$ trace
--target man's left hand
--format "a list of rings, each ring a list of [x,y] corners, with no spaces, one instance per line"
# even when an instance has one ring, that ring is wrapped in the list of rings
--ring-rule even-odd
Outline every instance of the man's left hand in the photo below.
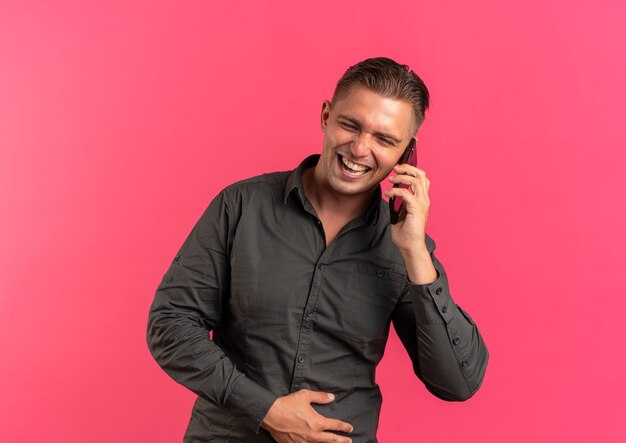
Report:
[[[389,176],[389,181],[394,184],[399,183],[410,184],[409,188],[391,188],[384,193],[388,197],[401,197],[404,202],[397,224],[391,226],[391,236],[394,243],[399,249],[404,259],[411,282],[418,284],[430,283],[436,280],[437,274],[425,244],[425,231],[430,203],[428,192],[430,185],[430,181],[423,170],[408,164],[394,166],[394,171],[397,175]]]

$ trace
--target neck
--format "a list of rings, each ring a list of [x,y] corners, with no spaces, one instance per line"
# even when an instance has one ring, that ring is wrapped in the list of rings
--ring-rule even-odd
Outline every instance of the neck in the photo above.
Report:
[[[332,216],[350,220],[355,218],[364,213],[376,189],[376,188],[360,194],[350,195],[342,194],[333,189],[325,178],[323,172],[319,163],[316,167],[308,169],[303,172],[302,179],[305,194],[320,217]]]

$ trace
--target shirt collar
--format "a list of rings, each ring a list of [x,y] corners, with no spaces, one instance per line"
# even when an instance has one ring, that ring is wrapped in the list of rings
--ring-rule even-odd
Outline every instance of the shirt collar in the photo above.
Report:
[[[304,187],[302,181],[302,173],[307,169],[311,167],[315,167],[320,158],[320,154],[314,154],[307,157],[300,163],[298,167],[291,172],[288,177],[285,188],[284,197],[284,203],[286,204],[289,197],[292,192],[297,191],[297,195],[303,205],[305,205],[307,200],[304,191]],[[374,225],[378,220],[381,204],[383,203],[381,186],[378,184],[363,217],[364,221],[371,221]]]
[[[302,182],[302,175],[305,170],[311,167],[315,167],[320,157],[320,154],[314,154],[307,157],[300,163],[298,167],[289,174],[286,184],[284,198],[284,203],[286,203],[289,196],[294,190],[297,190],[297,194],[303,205],[306,200],[304,192],[304,188]]]

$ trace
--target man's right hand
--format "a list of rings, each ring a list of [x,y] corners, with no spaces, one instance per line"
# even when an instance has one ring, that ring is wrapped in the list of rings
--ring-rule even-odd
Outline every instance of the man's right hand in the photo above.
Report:
[[[353,428],[350,424],[336,419],[327,418],[321,415],[312,407],[310,403],[326,404],[334,401],[334,395],[328,393],[303,389],[277,399],[272,406],[260,425],[269,432],[278,443],[298,443],[321,442],[351,443],[351,438],[340,436],[332,432],[324,431],[341,431],[347,433],[352,432]]]

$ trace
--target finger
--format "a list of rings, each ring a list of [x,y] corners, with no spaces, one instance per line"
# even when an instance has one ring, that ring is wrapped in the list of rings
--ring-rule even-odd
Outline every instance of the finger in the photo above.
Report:
[[[426,201],[430,201],[429,200],[426,190],[423,185],[419,180],[415,179],[413,181],[409,181],[403,180],[403,183],[410,185],[411,188],[401,187],[393,187],[385,191],[385,196],[389,198],[399,196],[406,200],[407,198],[411,198],[422,199]]]
[[[430,204],[430,201],[425,176],[421,179],[417,180],[416,186],[415,184],[414,186],[414,190],[415,190],[414,194],[420,198],[421,198],[428,204]]]
[[[327,443],[325,442],[340,443],[352,443],[352,439],[328,432],[320,432],[316,437],[314,441],[318,442],[322,442]]]
[[[426,176],[426,172],[423,170],[414,166],[407,164],[399,164],[394,166],[393,170],[398,174],[406,174],[410,175],[417,176],[421,175]]]
[[[415,194],[405,188],[391,188],[385,192],[385,196],[389,198],[394,197],[401,197],[405,202],[406,209],[411,208],[415,205],[420,205],[428,207],[430,205],[430,201],[425,191],[418,182],[417,185],[417,190]]]
[[[353,426],[346,422],[337,419],[325,418],[324,420],[323,429],[329,431],[327,430],[334,431],[339,431],[349,433],[353,431]]]
[[[397,183],[401,183],[409,185],[413,185],[417,183],[420,179],[418,177],[412,176],[406,174],[402,174],[400,175],[390,176],[388,179],[390,182],[395,184]]]
[[[386,191],[385,190],[385,194],[388,198],[395,197],[400,197],[406,202],[410,200],[415,198],[415,196],[409,189],[400,187],[398,188],[391,188]]]
[[[309,402],[311,403],[326,404],[332,402],[335,398],[334,394],[320,391],[307,391]]]
[[[430,180],[426,177],[426,173],[424,173],[424,175],[420,177],[419,181],[418,182],[421,187],[420,191],[427,203],[430,204],[430,197],[428,194],[428,188],[430,188]]]
[[[411,186],[415,194],[422,193],[428,201],[428,191],[430,184],[430,180],[426,176],[425,172],[416,168],[414,169],[417,171],[415,177],[410,174],[415,171],[407,171],[407,173],[397,175],[389,177],[389,181],[393,183],[401,183],[406,184]]]
[[[425,175],[421,175],[418,177],[417,184],[418,188],[413,187],[416,189],[416,195],[419,188],[419,192],[424,198],[427,202],[430,202],[428,194],[428,189],[429,187],[428,180]]]

